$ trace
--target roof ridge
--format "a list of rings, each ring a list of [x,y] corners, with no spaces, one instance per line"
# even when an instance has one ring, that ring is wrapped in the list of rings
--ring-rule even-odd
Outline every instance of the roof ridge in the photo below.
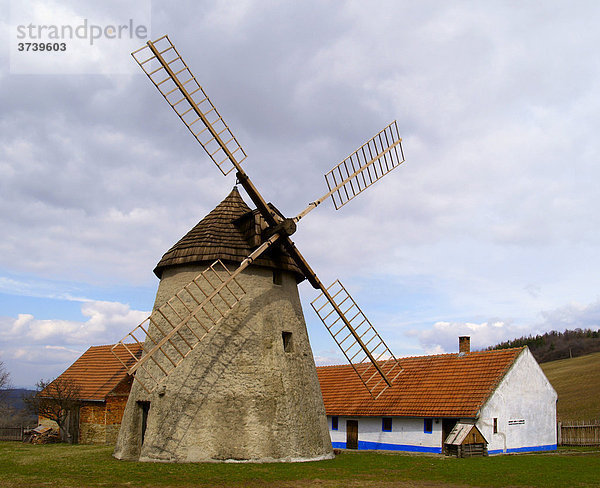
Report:
[[[108,347],[111,348],[117,344],[102,344],[100,345],[96,345],[90,346],[86,349],[85,353],[86,352],[91,349],[104,348]],[[124,343],[127,345],[139,346],[139,344],[134,342],[130,343]]]
[[[467,357],[470,355],[482,354],[491,353],[497,353],[509,351],[519,351],[524,349],[528,346],[517,346],[519,347],[489,350],[473,351],[466,353],[461,356],[458,355],[461,353],[449,353],[435,354],[427,355],[429,354],[410,356],[405,356],[396,358],[398,362],[402,362],[402,360],[407,359],[425,358],[448,357]],[[316,367],[319,368],[340,367],[345,366],[352,367],[348,362],[344,364],[322,365]]]

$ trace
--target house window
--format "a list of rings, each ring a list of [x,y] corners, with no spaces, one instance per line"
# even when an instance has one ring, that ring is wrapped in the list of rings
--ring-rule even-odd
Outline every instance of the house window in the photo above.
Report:
[[[273,283],[276,285],[282,285],[282,271],[278,269],[273,269]]]
[[[385,432],[391,432],[392,430],[392,418],[382,418],[382,431]]]
[[[428,433],[431,434],[433,430],[433,419],[424,419],[424,433]]]
[[[331,419],[331,430],[338,430],[338,416],[332,416]]]
[[[283,347],[285,352],[292,352],[292,333],[290,332],[283,331],[282,333]]]
[[[493,418],[493,432],[494,434],[498,433],[498,420],[497,418]]]

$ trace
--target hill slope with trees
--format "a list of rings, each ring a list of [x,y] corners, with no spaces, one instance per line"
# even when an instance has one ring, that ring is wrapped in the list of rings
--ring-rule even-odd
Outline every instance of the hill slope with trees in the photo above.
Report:
[[[538,363],[543,363],[562,359],[573,358],[597,352],[600,352],[600,330],[584,329],[578,329],[572,330],[566,330],[562,332],[553,331],[540,335],[523,337],[503,342],[494,346],[489,347],[487,350],[501,349],[519,347],[527,345]]]

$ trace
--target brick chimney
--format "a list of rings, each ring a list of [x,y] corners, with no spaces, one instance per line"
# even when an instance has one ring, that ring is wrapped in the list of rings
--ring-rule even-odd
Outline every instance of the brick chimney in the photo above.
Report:
[[[470,353],[470,336],[460,336],[459,339],[459,353],[463,354]]]

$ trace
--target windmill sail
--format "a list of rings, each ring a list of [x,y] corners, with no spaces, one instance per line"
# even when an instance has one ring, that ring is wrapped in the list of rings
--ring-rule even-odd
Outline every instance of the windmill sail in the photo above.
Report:
[[[311,203],[293,219],[296,223],[330,196],[337,211],[356,196],[404,162],[404,155],[396,122],[394,121],[386,127],[328,172],[325,177],[329,190],[326,194]]]
[[[229,128],[168,37],[166,35],[154,41],[149,41],[146,45],[131,54],[139,65],[220,170],[225,176],[234,169],[241,170],[240,164],[246,159],[247,155]]]
[[[246,293],[240,284],[221,261],[219,259],[180,290],[112,348],[114,354],[119,359],[132,375],[140,368],[144,371],[143,375],[136,374],[135,378],[140,382],[146,391],[151,392],[163,381],[204,338],[236,306]],[[133,366],[124,364],[117,352],[123,348],[136,359]],[[143,352],[141,358],[137,359],[128,344],[132,341],[142,346]]]
[[[370,322],[339,280],[326,288],[311,304],[313,308],[329,332],[372,396],[377,399],[395,380],[402,371],[400,364]]]
[[[308,263],[289,238],[284,237],[282,243],[312,285],[317,289],[321,290],[321,294],[310,304],[313,308],[363,382],[365,386],[372,396],[376,398],[382,394],[387,388],[392,386],[393,382],[402,371],[400,365],[378,333],[340,282],[336,281],[329,287],[325,287]]]
[[[328,172],[325,176],[335,208],[340,208],[377,181],[404,162],[404,156],[396,121],[394,121]]]

